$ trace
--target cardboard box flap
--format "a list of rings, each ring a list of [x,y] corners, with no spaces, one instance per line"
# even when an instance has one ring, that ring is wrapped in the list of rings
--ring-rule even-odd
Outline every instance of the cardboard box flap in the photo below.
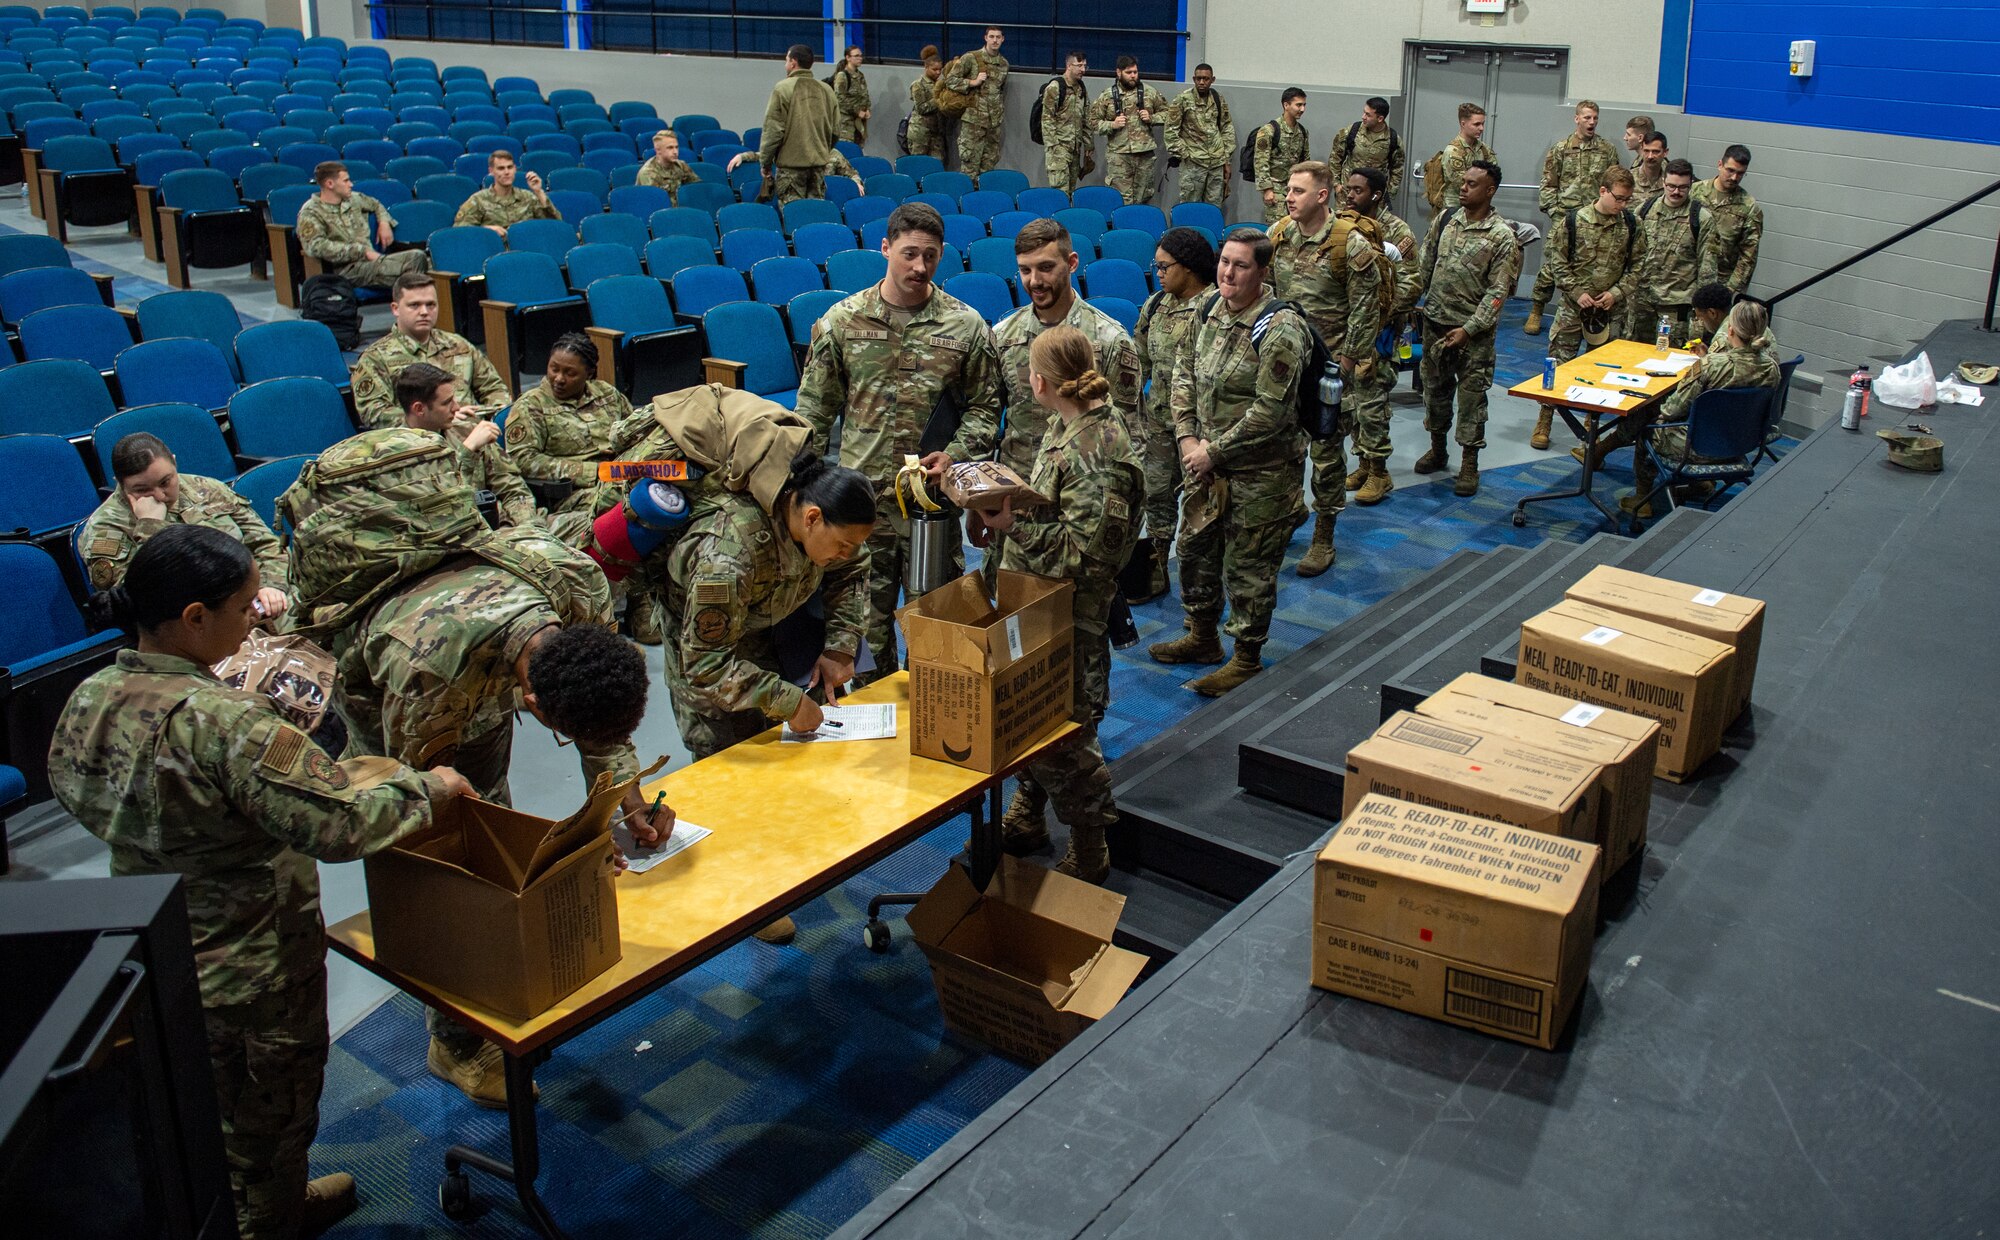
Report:
[[[954,966],[980,973],[1010,988],[1038,991],[1051,1009],[1062,1011],[1107,944],[1072,927],[1045,919],[1000,901],[987,899],[955,925],[934,950],[950,958]]]
[[[1107,944],[1097,956],[1064,1005],[1064,1011],[1095,1021],[1108,1014],[1136,982],[1147,963],[1148,958],[1141,954]]]
[[[610,830],[612,815],[626,792],[663,767],[668,759],[663,754],[649,767],[630,779],[617,781],[609,770],[598,773],[590,796],[582,807],[567,818],[552,824],[539,840],[525,862],[522,889],[536,881],[559,861],[589,841]]]
[[[1643,741],[1658,734],[1661,726],[1651,718],[1611,708],[1596,708],[1588,712],[1588,725],[1573,724],[1571,717],[1578,705],[1577,700],[1477,673],[1462,673],[1440,689],[1434,697],[1464,697],[1560,720],[1573,726],[1583,726],[1631,741]]]
[[[1568,588],[1564,597],[1585,603],[1604,598],[1614,610],[1623,605],[1638,606],[1719,632],[1740,633],[1752,624],[1765,607],[1759,600],[1609,566],[1598,566]]]
[[[1617,651],[1621,643],[1644,643],[1647,661],[1694,676],[1717,663],[1734,658],[1734,650],[1726,644],[1684,632],[1645,619],[1576,600],[1568,599],[1524,622],[1524,628]]]
[[[1125,896],[1010,856],[1002,855],[998,869],[986,890],[986,895],[1039,917],[1072,927],[1107,943],[1112,940],[1125,904]]]
[[[915,939],[926,951],[943,942],[950,932],[983,898],[963,866],[950,863],[938,881],[907,913],[905,920]]]

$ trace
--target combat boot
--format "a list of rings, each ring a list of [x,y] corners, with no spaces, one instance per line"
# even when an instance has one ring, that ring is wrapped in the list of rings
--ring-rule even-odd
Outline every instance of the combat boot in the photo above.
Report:
[[[1537,421],[1530,440],[1531,447],[1540,450],[1546,450],[1550,445],[1553,417],[1553,411],[1544,407],[1538,414]]]
[[[1220,664],[1227,658],[1218,636],[1216,619],[1190,617],[1188,631],[1178,638],[1149,646],[1149,655],[1154,661],[1171,664]]]
[[[1524,334],[1532,336],[1539,335],[1543,329],[1544,306],[1541,302],[1531,303],[1530,311],[1524,326]]]
[[[1438,472],[1449,466],[1449,453],[1446,434],[1433,432],[1430,436],[1431,448],[1414,463],[1415,472],[1427,474]]]
[[[1374,505],[1382,501],[1394,488],[1394,483],[1388,472],[1384,461],[1376,459],[1367,462],[1368,477],[1355,496],[1355,502],[1364,506]]]
[[[1261,672],[1261,643],[1253,644],[1239,640],[1236,644],[1234,656],[1221,668],[1189,683],[1188,687],[1205,696],[1219,697],[1239,686]]]
[[[1107,838],[1107,828],[1103,825],[1077,826],[1072,828],[1068,848],[1064,856],[1055,866],[1055,872],[1096,885],[1102,885],[1108,877],[1110,866]]]
[[[498,1047],[484,1042],[470,1057],[461,1057],[434,1035],[430,1040],[427,1062],[428,1069],[433,1075],[454,1085],[476,1104],[487,1109],[500,1110],[507,1106],[506,1086],[502,1056]],[[535,1097],[540,1095],[536,1086]]]
[[[1336,561],[1334,534],[1336,516],[1331,514],[1319,514],[1316,518],[1311,544],[1297,567],[1297,575],[1303,578],[1315,577],[1327,571]]]
[[[628,604],[627,615],[632,639],[641,645],[656,647],[664,644],[660,610],[657,600],[650,594],[633,595]]]
[[[1462,450],[1461,464],[1454,480],[1454,495],[1460,497],[1470,497],[1478,494],[1479,482],[1478,449],[1469,447]]]
[[[1045,817],[1046,794],[1038,787],[1019,783],[1002,819],[1002,849],[1012,856],[1025,856],[1050,846],[1050,836]]]
[[[320,1235],[344,1219],[357,1208],[355,1181],[350,1173],[336,1172],[308,1181],[298,1234],[307,1240]]]
[[[1369,476],[1369,470],[1366,458],[1359,458],[1356,468],[1347,475],[1344,482],[1345,490],[1349,493],[1356,492],[1364,486]]]

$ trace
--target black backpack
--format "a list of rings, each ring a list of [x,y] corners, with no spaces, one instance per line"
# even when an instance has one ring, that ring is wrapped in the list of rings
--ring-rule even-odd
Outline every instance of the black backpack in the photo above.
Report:
[[[344,351],[352,351],[359,346],[361,321],[358,300],[351,282],[340,275],[325,273],[310,277],[303,284],[300,300],[300,316],[305,320],[322,323],[330,329],[338,346]]]
[[[1308,354],[1301,368],[1296,393],[1296,420],[1299,429],[1313,439],[1323,441],[1335,439],[1340,435],[1340,416],[1343,387],[1338,364],[1311,320],[1296,302],[1277,300],[1252,323],[1251,340],[1253,350],[1259,350],[1279,312],[1288,309],[1298,316],[1308,336]],[[1205,323],[1222,296],[1218,290],[1210,294],[1200,310],[1200,321]]]
[[[1038,145],[1045,145],[1043,130],[1043,100],[1048,84],[1053,83],[1058,86],[1058,111],[1067,105],[1067,78],[1061,74],[1051,78],[1036,95],[1029,118],[1029,133],[1032,142]]]
[[[1703,222],[1703,207],[1699,202],[1689,199],[1691,236],[1698,253],[1700,246],[1700,241]],[[1659,195],[1649,199],[1637,209],[1637,218],[1641,221],[1645,220],[1654,206],[1662,200]]]
[[[1626,226],[1626,246],[1625,261],[1628,268],[1632,260],[1638,227],[1637,217],[1632,209],[1626,208],[1620,212]],[[1565,248],[1567,261],[1573,265],[1576,260],[1576,226],[1579,208],[1573,208],[1566,213],[1567,235]]]
[[[1274,154],[1280,131],[1280,121],[1274,120],[1254,129],[1239,155],[1239,174],[1246,184],[1253,182],[1255,177],[1256,142],[1258,135],[1268,131]],[[1310,152],[1310,137],[1304,126],[1299,126],[1302,144],[1306,150]]]
[[[1363,123],[1356,121],[1343,134],[1344,149],[1338,163],[1343,163],[1352,156]],[[1390,127],[1388,159],[1389,164],[1392,168],[1399,151],[1399,140],[1395,130]]]

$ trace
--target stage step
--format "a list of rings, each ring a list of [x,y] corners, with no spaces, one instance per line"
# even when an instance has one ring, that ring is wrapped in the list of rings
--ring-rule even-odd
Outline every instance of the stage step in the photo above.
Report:
[[[1104,886],[1128,899],[1114,938],[1117,945],[1144,954],[1152,960],[1148,973],[1174,958],[1237,904],[1158,873],[1137,874],[1114,869]]]
[[[1408,666],[1412,659],[1450,647],[1465,634],[1468,616],[1485,613],[1491,594],[1480,594],[1455,613],[1441,613],[1406,631],[1373,659],[1356,666],[1246,740],[1239,749],[1238,782],[1245,792],[1333,822],[1340,818],[1346,751],[1372,732],[1379,722],[1382,678],[1386,669]],[[1538,584],[1513,592],[1516,599],[1534,598],[1539,591],[1559,598],[1564,587],[1594,566],[1614,560],[1631,548],[1631,541],[1619,535],[1600,534],[1564,553],[1544,545],[1537,558],[1557,556],[1548,569],[1535,577]]]
[[[1512,567],[1526,553],[1502,547],[1486,555],[1453,557],[1420,581],[1373,606],[1287,662],[1303,665],[1297,674],[1268,685],[1284,664],[1189,718],[1182,727],[1120,760],[1116,774],[1121,823],[1113,832],[1114,865],[1163,874],[1224,898],[1239,900],[1275,873],[1285,856],[1309,846],[1325,828],[1321,821],[1237,793],[1236,753],[1239,743],[1330,681],[1342,679],[1356,666],[1369,664],[1431,618],[1452,613],[1496,575]]]
[[[1462,673],[1481,670],[1480,656],[1500,642],[1517,636],[1520,623],[1559,601],[1564,590],[1590,567],[1575,558],[1584,550],[1579,546],[1572,555],[1536,560],[1537,571],[1531,580],[1517,573],[1510,579],[1520,587],[1502,598],[1488,592],[1494,605],[1474,618],[1456,638],[1424,654],[1381,684],[1378,723],[1400,710],[1408,710]],[[1674,511],[1636,540],[1626,540],[1619,556],[1604,562],[1643,572],[1701,527],[1710,517],[1700,510],[1685,508]],[[1544,544],[1545,550],[1556,552],[1555,544]]]

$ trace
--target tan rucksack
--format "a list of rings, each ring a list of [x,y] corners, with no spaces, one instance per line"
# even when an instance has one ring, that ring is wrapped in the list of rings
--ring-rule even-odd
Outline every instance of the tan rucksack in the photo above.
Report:
[[[1445,204],[1444,168],[1444,150],[1440,150],[1427,160],[1423,166],[1423,175],[1426,199],[1433,212],[1441,210]]]
[[[953,118],[962,117],[971,105],[973,95],[969,92],[956,90],[946,84],[950,74],[949,68],[945,75],[941,76],[933,86],[933,99],[939,113],[944,116]]]
[[[1344,265],[1349,232],[1358,232],[1372,247],[1378,276],[1379,316],[1386,322],[1395,304],[1395,264],[1386,253],[1378,219],[1344,209],[1333,216],[1333,222],[1319,248],[1327,260]],[[1283,237],[1288,230],[1298,226],[1288,217],[1271,226],[1270,235],[1274,241]],[[1415,260],[1413,255],[1404,258]]]

